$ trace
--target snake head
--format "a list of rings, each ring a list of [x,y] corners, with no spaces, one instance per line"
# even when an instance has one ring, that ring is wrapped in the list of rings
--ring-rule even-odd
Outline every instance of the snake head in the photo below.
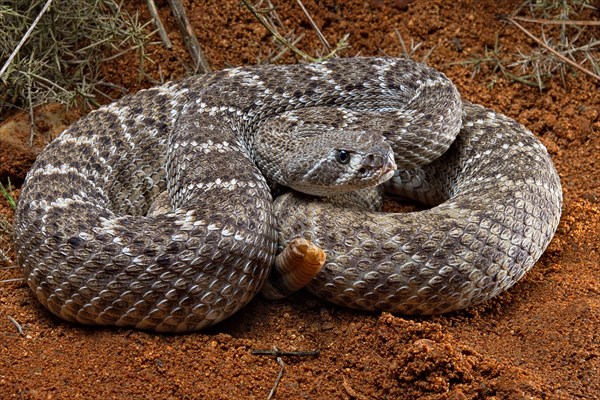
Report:
[[[340,132],[334,130],[314,135],[299,136],[297,140],[301,143],[294,155],[282,171],[282,175],[286,185],[298,191],[317,196],[327,196],[334,195],[378,185],[391,178],[396,168],[393,151],[390,146],[380,134],[358,131],[348,131]]]
[[[269,180],[307,194],[318,196],[329,196],[345,193],[378,185],[390,179],[396,169],[393,150],[382,134],[381,125],[367,123],[378,113],[358,112],[336,107],[309,107],[285,112],[269,119],[261,124],[254,137],[254,158],[263,175]]]

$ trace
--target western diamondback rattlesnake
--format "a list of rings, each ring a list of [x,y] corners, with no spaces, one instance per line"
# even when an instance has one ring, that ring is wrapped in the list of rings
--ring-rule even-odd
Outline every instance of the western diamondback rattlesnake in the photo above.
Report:
[[[300,235],[326,250],[328,263],[310,285],[310,290],[329,300],[352,307],[426,314],[454,310],[489,299],[518,281],[539,258],[553,236],[560,217],[562,198],[560,182],[545,148],[522,125],[481,107],[462,103],[456,89],[441,73],[407,60],[384,58],[338,59],[319,64],[238,68],[186,79],[145,90],[94,111],[70,127],[44,150],[30,171],[21,194],[15,222],[17,258],[31,289],[46,308],[64,319],[89,324],[126,326],[163,331],[192,331],[220,321],[243,307],[261,288],[276,254],[278,230],[281,245]],[[338,187],[334,193],[377,183],[390,176],[389,148],[394,151],[399,171],[389,187],[398,193],[437,206],[419,213],[383,214],[335,204],[291,192],[273,201],[264,174],[284,185],[317,194],[326,194],[324,187]],[[166,199],[168,211],[153,208],[158,197]],[[460,128],[458,139],[448,148]]]

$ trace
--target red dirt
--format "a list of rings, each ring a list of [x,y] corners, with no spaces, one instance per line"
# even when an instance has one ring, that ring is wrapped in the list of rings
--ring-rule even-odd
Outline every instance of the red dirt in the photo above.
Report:
[[[427,63],[445,72],[458,86],[465,98],[511,116],[531,129],[549,149],[562,180],[565,201],[562,220],[552,244],[530,273],[515,287],[486,304],[460,312],[425,319],[357,312],[328,304],[304,292],[275,303],[258,298],[231,319],[203,333],[171,336],[129,330],[75,326],[53,317],[37,303],[25,283],[0,283],[0,398],[223,398],[267,398],[280,368],[273,357],[253,355],[252,349],[319,350],[319,356],[284,357],[285,372],[274,398],[413,399],[600,399],[600,251],[600,175],[597,168],[600,151],[600,84],[581,74],[568,73],[564,87],[559,77],[550,81],[544,92],[512,81],[485,68],[472,79],[470,66],[457,63],[494,46],[497,35],[505,53],[528,50],[535,44],[519,31],[495,18],[495,14],[508,14],[519,6],[522,0],[502,1],[383,0],[323,1],[304,0],[305,5],[331,44],[349,32],[351,47],[340,55],[400,55],[403,49],[394,31],[396,27],[406,41],[423,42],[414,58],[419,59],[432,49]],[[268,32],[236,1],[183,2],[212,68],[256,63],[273,48]],[[137,60],[133,56],[116,61],[104,70],[105,79],[134,91],[163,77],[170,80],[184,75],[189,60],[165,1],[158,5],[175,47],[171,52],[157,45],[148,50],[156,63],[146,63],[147,78],[138,84]],[[19,185],[36,151],[18,143],[28,143],[29,129],[11,128],[0,132],[0,177],[4,183],[7,175]],[[299,45],[313,55],[321,46],[296,2],[280,2],[278,12],[285,24],[306,35]],[[38,131],[50,137],[73,116],[59,116],[51,123],[40,120]],[[20,277],[17,269],[0,269],[0,280]],[[1,249],[14,258],[7,235],[0,237]],[[12,210],[0,200],[0,213],[12,221]],[[147,18],[144,1],[129,2]],[[25,330],[21,336],[7,316],[17,321]],[[14,116],[16,123],[28,120],[22,115]],[[295,62],[288,54],[282,62]],[[597,11],[587,17],[599,20]]]

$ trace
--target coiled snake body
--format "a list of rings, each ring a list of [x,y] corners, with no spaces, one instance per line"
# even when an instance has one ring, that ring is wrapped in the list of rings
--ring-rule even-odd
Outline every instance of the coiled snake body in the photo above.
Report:
[[[562,199],[560,182],[545,148],[520,124],[479,106],[461,102],[455,87],[439,72],[406,60],[383,58],[336,59],[320,64],[238,68],[172,82],[124,98],[87,115],[64,132],[45,149],[32,168],[21,193],[15,221],[17,257],[31,290],[45,307],[63,319],[88,324],[127,326],[160,331],[193,331],[215,323],[238,311],[257,293],[269,273],[277,248],[295,237],[305,237],[326,250],[327,264],[309,286],[312,293],[349,307],[427,315],[454,310],[489,299],[516,283],[534,264],[550,242],[559,221]],[[435,206],[427,211],[403,214],[378,213],[291,191],[273,201],[267,179],[318,195],[327,194],[327,185],[340,185],[335,193],[371,185],[389,177],[388,148],[392,148],[399,171],[388,186],[397,193]],[[166,198],[167,210],[154,209],[159,198]],[[376,146],[369,143],[378,135],[386,135]]]

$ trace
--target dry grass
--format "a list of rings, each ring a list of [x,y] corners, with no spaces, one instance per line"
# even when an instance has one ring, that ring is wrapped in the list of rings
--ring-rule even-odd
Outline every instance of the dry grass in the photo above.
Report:
[[[523,35],[523,42],[529,40],[530,45],[521,47],[516,53],[507,54],[503,49],[501,44],[497,39],[493,48],[486,47],[481,54],[472,54],[468,60],[458,63],[472,66],[473,75],[480,73],[484,67],[494,75],[500,74],[514,81],[541,89],[545,89],[548,80],[558,76],[565,85],[565,76],[570,73],[583,73],[594,79],[600,80],[600,41],[597,34],[600,21],[581,21],[578,17],[596,9],[586,0],[525,0],[510,16],[498,16],[506,22],[504,29],[518,29]],[[300,0],[295,0],[303,11],[322,44],[323,50],[315,56],[306,54],[296,46],[304,36],[296,34],[294,29],[286,28],[277,14],[276,7],[270,0],[262,0],[252,4],[246,0],[241,0],[259,22],[269,30],[278,46],[264,59],[258,62],[271,63],[277,61],[285,52],[291,51],[305,61],[316,62],[335,56],[339,50],[349,47],[347,35],[335,47],[331,47]],[[421,43],[407,45],[397,31],[398,38],[403,48],[403,56],[413,58]],[[421,61],[425,62],[431,50]],[[496,79],[492,78],[490,85],[495,83]]]
[[[82,0],[75,2],[64,0],[35,0],[31,1],[7,0],[0,3],[0,68],[3,72],[0,76],[0,116],[13,107],[30,110],[35,106],[49,102],[59,102],[67,104],[81,103],[90,107],[97,106],[97,96],[105,96],[102,89],[109,84],[102,81],[99,76],[99,65],[129,51],[137,51],[142,62],[146,59],[144,47],[149,41],[148,23],[139,22],[138,16],[130,14],[118,3],[113,0]]]
[[[303,12],[320,41],[324,49],[315,55],[310,55],[299,49],[296,45],[303,39],[303,34],[296,34],[295,30],[286,28],[281,19],[277,13],[276,6],[269,0],[261,0],[255,3],[246,0],[242,0],[243,4],[254,16],[271,34],[274,40],[277,44],[277,48],[271,51],[264,60],[258,60],[259,64],[265,63],[266,64],[275,62],[285,54],[290,51],[305,61],[312,62],[318,62],[336,57],[340,51],[349,47],[348,40],[349,34],[344,35],[336,44],[334,48],[331,46],[303,4],[301,0],[296,0],[296,2]]]
[[[493,49],[485,48],[483,54],[473,54],[470,59],[460,63],[472,66],[474,75],[480,72],[483,66],[491,67],[492,73],[500,73],[507,78],[528,85],[544,89],[548,80],[558,76],[566,85],[565,76],[570,73],[583,73],[594,79],[600,80],[600,40],[598,32],[599,21],[580,20],[580,16],[595,9],[588,0],[526,0],[512,15],[499,17],[507,22],[506,29],[517,28],[523,35],[524,43],[528,38],[533,45],[525,47],[513,54],[506,54],[497,40]]]

